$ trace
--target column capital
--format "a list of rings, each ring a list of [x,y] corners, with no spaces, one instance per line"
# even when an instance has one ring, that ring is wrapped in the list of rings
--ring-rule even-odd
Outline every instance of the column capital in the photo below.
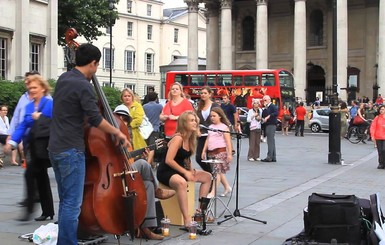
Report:
[[[257,5],[267,5],[268,1],[269,0],[255,0]]]
[[[201,1],[202,0],[184,0],[184,1],[188,6],[188,12],[195,12],[197,13],[199,8],[198,6]]]
[[[219,15],[219,9],[220,7],[218,2],[208,2],[210,3],[206,3],[205,6],[207,10],[205,14],[206,19],[207,18],[214,17],[218,17]]]
[[[221,9],[226,8],[232,8],[232,4],[233,0],[220,0]]]

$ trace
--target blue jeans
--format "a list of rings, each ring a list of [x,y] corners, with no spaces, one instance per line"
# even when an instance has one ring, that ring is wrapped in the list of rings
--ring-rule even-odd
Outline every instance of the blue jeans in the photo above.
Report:
[[[57,245],[77,245],[78,218],[80,213],[80,208],[82,203],[84,186],[85,172],[85,153],[74,148],[60,153],[56,153],[50,152],[49,155],[56,179],[60,202],[59,203],[59,215],[58,222],[59,232]]]

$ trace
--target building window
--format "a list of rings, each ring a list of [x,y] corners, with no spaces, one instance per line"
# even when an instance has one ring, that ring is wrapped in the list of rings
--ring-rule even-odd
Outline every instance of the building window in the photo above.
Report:
[[[127,11],[128,13],[132,13],[132,1],[131,0],[127,0]]]
[[[178,43],[179,29],[175,28],[174,31],[174,43]]]
[[[30,45],[30,71],[39,71],[40,66],[40,62],[41,46],[40,44],[32,43]]]
[[[102,82],[102,86],[104,87],[115,87],[115,82],[113,82],[112,81],[111,86],[110,86],[110,82]]]
[[[151,16],[152,9],[152,5],[149,5],[148,3],[147,8],[147,16]]]
[[[153,73],[154,71],[154,54],[148,53],[145,54],[146,65],[145,63],[146,67],[146,72],[149,73]]]
[[[111,67],[110,58],[110,48],[103,48],[103,55],[104,59],[103,68],[106,69],[110,69],[112,67],[113,70],[114,68],[114,49],[112,49],[112,65]]]
[[[133,33],[133,22],[127,22],[127,35],[128,37],[132,37]]]
[[[147,38],[148,40],[152,40],[152,28],[153,26],[152,25],[148,25],[147,28]]]
[[[125,71],[135,71],[135,51],[125,50]]]
[[[7,48],[6,43],[7,45],[7,39],[3,38],[0,38],[0,79],[4,79],[6,78],[7,64],[6,65],[7,57]]]
[[[311,12],[310,17],[309,39],[309,46],[322,46],[323,44],[323,31],[324,33],[323,26],[323,14],[321,10],[315,10]]]
[[[63,65],[64,63],[64,68],[67,68],[68,64],[67,57],[70,58],[68,57],[67,48],[69,47],[66,46],[64,47],[63,48],[64,58]]]
[[[254,46],[255,40],[254,42],[255,34],[254,36],[255,31],[254,24],[254,19],[250,16],[246,16],[242,22],[242,30],[243,44],[242,49],[245,50],[254,50]]]
[[[124,86],[124,88],[127,88],[131,90],[135,93],[135,84],[125,83]]]

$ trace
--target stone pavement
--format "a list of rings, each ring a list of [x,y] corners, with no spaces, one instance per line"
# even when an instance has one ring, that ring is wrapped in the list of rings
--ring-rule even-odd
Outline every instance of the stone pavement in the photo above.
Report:
[[[242,139],[240,143],[239,194],[238,205],[241,215],[266,221],[267,225],[238,216],[219,225],[211,224],[207,227],[212,230],[212,234],[207,236],[198,235],[197,240],[189,240],[186,232],[180,230],[175,226],[171,227],[171,236],[163,241],[148,241],[137,239],[132,242],[126,237],[121,238],[121,244],[232,244],[247,245],[245,244],[279,245],[283,243],[285,239],[299,233],[303,227],[303,210],[307,203],[308,196],[314,192],[323,193],[352,194],[369,199],[369,195],[379,191],[382,203],[385,203],[383,190],[385,181],[385,170],[376,170],[377,164],[377,155],[372,142],[354,145],[346,140],[341,141],[341,150],[345,165],[335,165],[327,164],[328,158],[328,134],[323,133],[313,134],[307,131],[304,137],[295,137],[292,132],[287,136],[282,136],[280,132],[276,133],[277,156],[277,163],[247,162],[248,139]],[[0,203],[0,245],[22,245],[31,243],[18,239],[19,235],[32,232],[41,225],[49,222],[37,222],[33,221],[22,223],[14,220],[20,215],[22,209],[15,204],[23,198],[24,193],[23,168],[6,165],[0,172],[0,184],[1,188]],[[236,206],[235,186],[233,186],[233,196],[221,198],[228,206],[233,213]],[[58,198],[53,173],[50,169],[51,180],[56,210],[58,205]],[[227,176],[229,182],[233,184],[235,178],[236,162],[235,159]],[[261,143],[261,158],[265,158],[267,149],[266,143]],[[119,244],[110,234],[108,241],[101,244]],[[225,209],[218,201],[217,206],[217,216]],[[40,207],[36,207],[35,217],[40,216]],[[221,187],[218,193],[223,193]],[[222,221],[222,216],[216,221]]]

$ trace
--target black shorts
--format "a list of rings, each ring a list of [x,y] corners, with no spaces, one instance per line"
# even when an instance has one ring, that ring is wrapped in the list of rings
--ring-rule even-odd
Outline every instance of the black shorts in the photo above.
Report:
[[[0,143],[4,145],[6,144],[6,140],[8,136],[9,135],[0,135]]]

